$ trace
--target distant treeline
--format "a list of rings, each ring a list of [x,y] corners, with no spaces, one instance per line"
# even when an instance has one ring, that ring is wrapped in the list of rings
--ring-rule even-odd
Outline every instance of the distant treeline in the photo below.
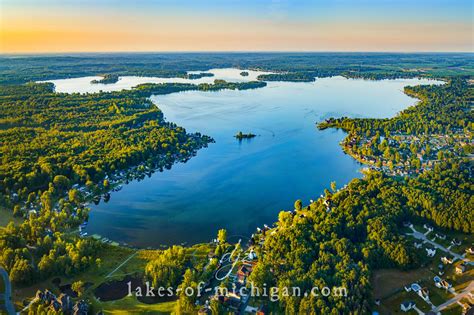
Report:
[[[348,77],[359,77],[369,79],[378,79],[420,76],[436,77],[459,76],[472,77],[474,73],[474,58],[472,54],[461,53],[443,54],[351,53],[182,53],[159,53],[123,54],[87,54],[60,56],[55,55],[49,56],[44,55],[32,56],[11,56],[5,55],[0,57],[0,84],[12,84],[33,81],[88,76],[103,74],[169,77],[187,77],[189,71],[206,71],[213,68],[221,68],[236,67],[242,69],[250,69],[270,71],[280,73],[292,73],[289,78],[300,81],[311,81],[315,77],[322,77],[336,75],[344,75]],[[268,76],[268,80],[279,77]]]

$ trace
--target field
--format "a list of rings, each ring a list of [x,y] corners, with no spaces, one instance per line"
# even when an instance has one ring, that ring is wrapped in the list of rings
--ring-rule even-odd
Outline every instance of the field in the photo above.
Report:
[[[16,225],[17,224],[21,223],[22,219],[14,217],[12,211],[0,206],[0,229],[6,228],[4,227],[7,226],[9,222],[13,221]]]
[[[387,297],[397,292],[401,292],[404,286],[428,277],[432,276],[434,274],[424,267],[423,268],[410,271],[402,271],[395,269],[387,269],[379,270],[375,271],[372,277],[371,281],[374,291],[374,299],[382,299]]]
[[[135,296],[127,297],[123,299],[115,301],[98,303],[93,302],[94,307],[100,307],[104,314],[144,314],[150,313],[157,314],[168,314],[174,311],[175,303],[174,301],[155,304],[146,304],[138,302]]]

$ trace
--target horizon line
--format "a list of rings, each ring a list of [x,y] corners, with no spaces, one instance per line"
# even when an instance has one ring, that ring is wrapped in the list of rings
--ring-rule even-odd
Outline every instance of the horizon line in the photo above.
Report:
[[[352,51],[342,50],[300,50],[302,51],[294,50],[221,50],[223,51],[215,50],[204,50],[200,51],[188,50],[164,50],[160,51],[156,50],[145,51],[136,50],[138,51],[119,51],[121,50],[114,51],[65,51],[64,52],[58,51],[30,52],[0,52],[0,56],[17,55],[45,55],[84,54],[139,54],[154,53],[158,54],[160,53],[167,54],[186,53],[190,54],[197,53],[218,53],[222,54],[227,53],[287,53],[296,53],[294,54],[303,53],[348,53],[360,53],[383,54],[457,54],[474,54],[474,51],[396,51],[374,51],[366,50],[368,51],[356,50]]]

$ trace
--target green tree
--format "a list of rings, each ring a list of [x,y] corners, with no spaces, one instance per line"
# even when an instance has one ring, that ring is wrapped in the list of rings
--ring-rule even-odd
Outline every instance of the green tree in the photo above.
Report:
[[[336,183],[337,182],[333,181],[330,183],[331,189],[334,193],[335,191],[336,193],[337,189]]]
[[[84,282],[80,281],[77,281],[73,283],[72,282],[71,289],[77,293],[80,298],[84,293],[85,291],[85,287]]]
[[[299,199],[295,201],[294,205],[294,209],[299,211],[300,210],[302,209],[302,203],[301,199]]]
[[[227,231],[224,229],[220,229],[218,232],[217,239],[219,243],[219,244],[223,244],[226,243],[227,239]]]
[[[176,314],[191,314],[195,313],[195,303],[197,299],[197,285],[194,278],[195,278],[193,273],[191,269],[187,269],[184,275],[183,280],[179,288],[182,289],[178,293],[178,300],[176,306]]]
[[[74,203],[77,204],[81,203],[83,201],[83,197],[81,193],[76,189],[70,189],[68,193],[69,200]]]
[[[69,180],[66,176],[60,175],[56,175],[53,180],[53,183],[56,188],[60,190],[64,190],[68,188],[69,186]]]

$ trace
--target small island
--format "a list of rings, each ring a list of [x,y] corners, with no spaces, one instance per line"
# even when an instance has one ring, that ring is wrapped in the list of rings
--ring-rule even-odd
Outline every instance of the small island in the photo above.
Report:
[[[186,74],[185,78],[187,79],[194,80],[199,79],[205,77],[212,77],[215,75],[212,73],[200,72],[202,73],[190,73]]]
[[[250,139],[256,137],[256,135],[251,133],[247,133],[247,134],[242,133],[242,131],[239,131],[234,137],[238,139],[239,140],[246,139]]]
[[[94,84],[112,84],[118,82],[119,78],[119,76],[115,74],[105,74],[102,79],[98,80],[92,80],[91,83]]]
[[[276,81],[297,82],[312,82],[316,80],[315,78],[317,74],[313,72],[287,72],[285,73],[279,73],[263,74],[258,76],[257,79],[263,81]]]
[[[249,73],[247,71],[244,71],[240,72],[240,75],[246,77],[244,76],[249,76]]]

